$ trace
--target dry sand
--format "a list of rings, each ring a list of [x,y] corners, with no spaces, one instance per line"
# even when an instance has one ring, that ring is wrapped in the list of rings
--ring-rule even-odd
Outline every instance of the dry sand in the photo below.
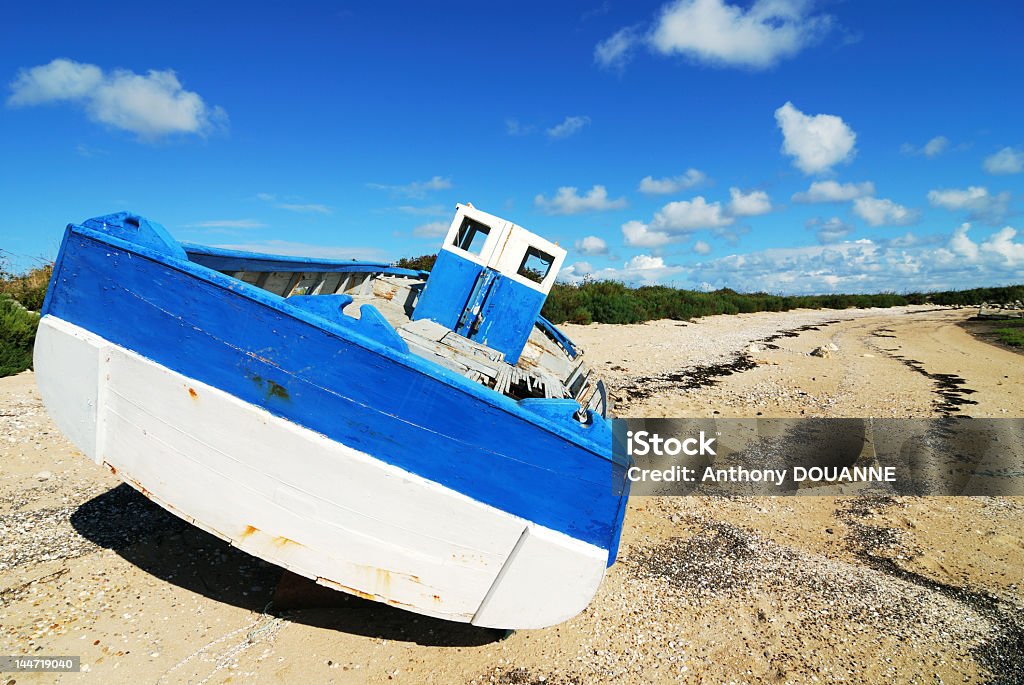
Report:
[[[1024,683],[1024,498],[635,498],[631,501],[619,559],[586,612],[558,627],[509,635],[433,620],[351,597],[338,608],[264,612],[281,572],[172,517],[77,453],[48,420],[29,372],[0,383],[0,654],[81,655],[86,674],[4,674],[0,683],[92,682],[405,683],[827,683]],[[969,312],[909,308],[894,310],[771,313],[625,326],[566,326],[609,381],[620,415],[647,416],[1024,416],[1024,356],[980,341],[958,325]],[[830,342],[839,348],[828,358],[810,357],[809,350]]]

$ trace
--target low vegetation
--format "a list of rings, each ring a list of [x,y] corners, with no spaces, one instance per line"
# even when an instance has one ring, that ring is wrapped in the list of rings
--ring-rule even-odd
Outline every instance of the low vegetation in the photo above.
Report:
[[[1024,320],[1010,321],[1009,320],[1001,323],[999,328],[994,329],[994,333],[1001,343],[1015,347],[1024,347]]]
[[[662,286],[629,287],[621,283],[610,281],[592,281],[576,285],[555,284],[542,313],[553,322],[592,323],[636,323],[656,319],[686,320],[717,314],[732,314],[765,311],[786,311],[797,308],[836,309],[898,306],[909,303],[906,297],[890,293],[862,295],[784,296],[762,293],[740,293],[727,289],[704,292],[678,289]]]
[[[52,268],[51,263],[32,269],[22,274],[13,274],[0,262],[0,377],[17,374],[32,366],[32,351],[39,320],[38,312],[42,307]]]
[[[394,266],[413,270],[430,271],[434,265],[436,258],[435,254],[406,258],[402,258],[395,262]]]

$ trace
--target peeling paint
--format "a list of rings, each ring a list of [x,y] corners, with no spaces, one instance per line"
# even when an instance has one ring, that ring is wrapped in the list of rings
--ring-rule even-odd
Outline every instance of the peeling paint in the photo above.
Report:
[[[274,397],[288,401],[291,399],[289,392],[284,386],[272,380],[266,379],[259,375],[254,374],[250,376],[250,380],[263,391],[265,398],[269,400],[270,398]]]
[[[286,400],[290,400],[290,396],[286,388],[273,381],[267,381],[268,389],[268,396],[273,397],[278,397]]]
[[[365,592],[361,590],[347,586],[327,578],[321,577],[317,577],[317,582],[327,587],[331,587],[371,601],[381,601],[378,597],[370,593]]]

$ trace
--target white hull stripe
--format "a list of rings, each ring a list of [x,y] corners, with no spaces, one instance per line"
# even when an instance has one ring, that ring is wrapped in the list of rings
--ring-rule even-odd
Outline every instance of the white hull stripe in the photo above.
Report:
[[[334,588],[432,616],[501,628],[531,628],[552,625],[581,612],[597,591],[607,560],[607,550],[537,525],[332,440],[210,386],[190,379],[49,314],[41,320],[36,347],[37,382],[49,412],[63,432],[97,463],[106,463],[117,475],[172,512],[252,554]]]

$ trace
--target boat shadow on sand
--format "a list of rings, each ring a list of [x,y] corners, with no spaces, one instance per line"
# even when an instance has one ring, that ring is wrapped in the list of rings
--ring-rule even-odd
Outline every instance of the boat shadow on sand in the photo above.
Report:
[[[216,601],[259,612],[273,600],[281,605],[280,591],[275,599],[275,591],[284,574],[290,600],[305,594],[305,600],[292,603],[309,608],[271,608],[270,613],[294,622],[352,634],[431,646],[478,646],[502,640],[506,632],[414,614],[388,605],[325,589],[292,576],[279,567],[252,556],[174,516],[126,484],[122,484],[80,505],[69,519],[78,533],[98,546],[112,550],[129,562],[153,576]]]

